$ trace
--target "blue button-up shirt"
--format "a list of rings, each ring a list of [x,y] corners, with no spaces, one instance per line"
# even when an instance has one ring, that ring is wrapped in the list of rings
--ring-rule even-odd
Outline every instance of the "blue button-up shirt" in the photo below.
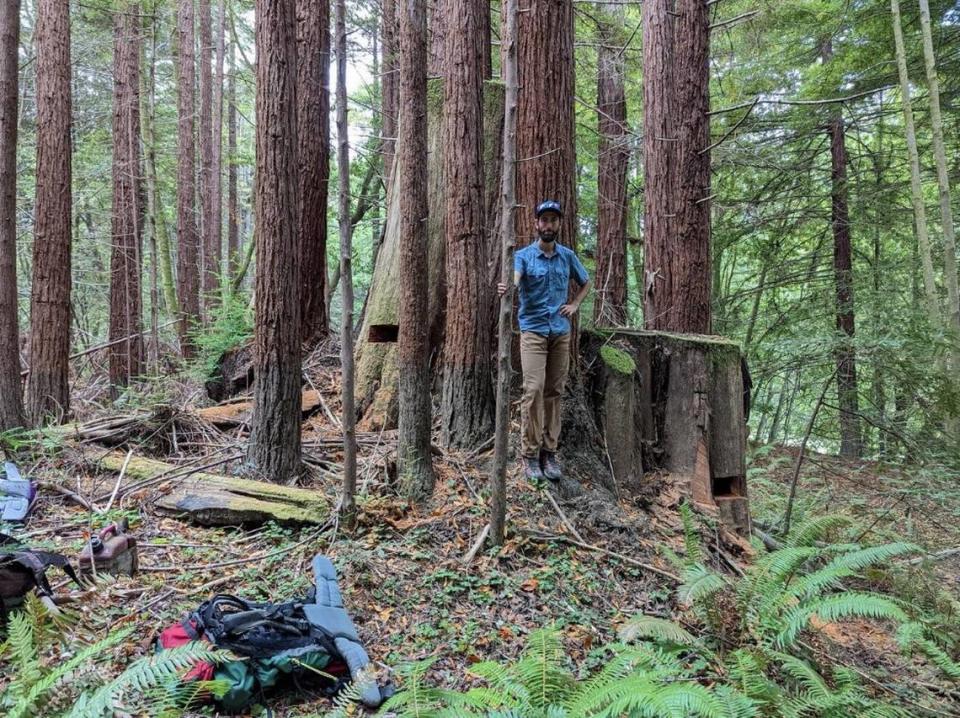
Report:
[[[519,286],[519,319],[521,331],[544,335],[570,333],[570,321],[559,314],[560,307],[567,302],[571,277],[581,287],[590,279],[585,268],[572,250],[556,243],[554,254],[548,257],[540,248],[538,240],[514,253],[514,270],[521,275]]]

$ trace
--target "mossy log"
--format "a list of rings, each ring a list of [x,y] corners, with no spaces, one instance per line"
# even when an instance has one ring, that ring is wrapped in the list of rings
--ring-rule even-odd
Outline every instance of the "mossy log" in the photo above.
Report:
[[[679,480],[686,496],[696,504],[718,513],[723,522],[743,535],[750,532],[745,462],[746,444],[746,411],[749,404],[749,385],[738,344],[720,337],[623,330],[612,333],[585,333],[581,349],[586,370],[584,380],[594,420],[594,432],[584,431],[583,421],[568,402],[567,412],[573,420],[565,423],[564,443],[579,453],[591,447],[582,437],[591,433],[601,438],[614,485],[609,487],[619,496],[637,493],[645,471],[662,471]]]
[[[398,405],[398,374],[396,356],[399,318],[400,258],[399,246],[400,206],[400,182],[393,182],[382,243],[379,249],[358,336],[356,355],[357,373],[355,395],[361,422],[358,428],[364,432],[396,428]],[[428,178],[428,240],[429,310],[423,321],[430,321],[430,342],[434,354],[442,347],[445,322],[446,291],[445,270],[445,207],[446,195],[443,175],[442,80],[431,80],[428,96],[428,151],[426,159]],[[501,141],[503,114],[503,87],[494,83],[485,86],[484,121],[485,149],[498,148]],[[488,176],[499,177],[499,153],[485,152],[485,170]],[[478,196],[477,202],[490,202],[489,197]],[[400,176],[396,168],[393,177]],[[490,194],[489,184],[485,194]]]
[[[331,509],[322,494],[305,489],[209,473],[199,472],[183,478],[171,478],[169,485],[159,484],[153,506],[159,511],[189,518],[202,525],[230,525],[260,523],[271,520],[284,524],[321,524],[327,520]],[[127,464],[124,474],[127,483],[153,479],[183,470],[178,467],[161,461],[133,456]],[[107,471],[120,472],[127,457],[125,453],[117,451],[108,454],[99,460],[99,467]]]

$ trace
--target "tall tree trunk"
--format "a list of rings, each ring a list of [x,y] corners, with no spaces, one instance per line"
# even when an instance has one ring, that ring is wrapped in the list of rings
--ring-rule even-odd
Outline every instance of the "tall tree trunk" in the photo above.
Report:
[[[139,91],[140,67],[140,41],[139,3],[133,2],[119,6],[114,16],[114,25],[113,161],[112,238],[109,327],[109,374],[112,387],[123,387],[142,372],[143,362],[141,275],[140,201],[142,197],[139,156],[140,134]]]
[[[709,103],[709,20],[707,0],[677,0],[675,13],[671,13],[670,3],[656,0],[647,11],[653,27],[644,29],[645,104],[651,116],[645,123],[644,149],[648,198],[645,270],[645,323],[648,329],[709,334],[712,328],[711,303]],[[671,179],[656,177],[665,171]]]
[[[381,97],[382,147],[382,156],[385,196],[389,201],[394,170],[396,142],[398,130],[397,124],[399,105],[399,47],[397,21],[397,7],[399,0],[383,0],[382,41],[382,93]]]
[[[20,18],[20,0],[10,0],[0,3],[0,433],[24,425],[19,349],[19,334],[16,253],[17,230],[16,225],[16,158],[18,119],[18,61]]]
[[[237,137],[236,76],[237,72],[236,57],[236,45],[231,41],[229,56],[229,71],[227,85],[228,167],[227,216],[228,227],[227,248],[229,275],[231,280],[236,276],[240,258],[238,198]]]
[[[922,194],[919,159],[911,101],[910,89],[899,8],[899,0],[891,0],[897,66],[901,90],[905,129],[911,172],[911,197],[913,206],[917,238],[922,268],[922,272],[927,311],[931,329],[936,330],[940,325],[941,318],[930,245],[927,230],[926,212]]]
[[[675,211],[674,172],[676,149],[674,105],[676,101],[670,69],[673,65],[673,39],[672,0],[647,0],[644,7],[643,32],[644,182],[644,283],[642,288],[645,327],[652,329],[666,327],[674,280],[669,275],[675,226]]]
[[[828,128],[831,144],[832,227],[834,242],[834,265],[836,308],[836,329],[841,336],[835,353],[837,364],[837,383],[840,412],[841,456],[855,458],[861,455],[861,438],[856,363],[854,346],[855,324],[851,240],[848,206],[847,159],[844,124],[842,118],[838,116],[831,119]]]
[[[574,33],[572,0],[532,0],[520,16],[517,44],[520,91],[518,95],[516,140],[517,144],[517,166],[516,189],[518,204],[516,236],[519,246],[525,246],[535,239],[535,223],[534,210],[538,203],[548,198],[561,202],[565,221],[559,240],[566,245],[575,249],[577,225],[575,184],[574,113],[572,104],[574,96]]]
[[[287,483],[301,473],[300,419],[301,415],[300,299],[296,226],[298,205],[297,188],[297,127],[296,104],[297,37],[295,0],[256,0],[256,106],[258,119],[256,133],[256,264],[254,362],[255,381],[253,413],[247,458],[252,473],[276,482]]]
[[[960,342],[960,290],[958,286],[958,276],[956,252],[956,238],[951,205],[950,183],[947,165],[940,102],[939,84],[932,41],[930,13],[928,0],[919,0],[926,74],[930,99],[934,155],[937,169],[941,223],[943,233],[945,282],[947,290],[947,322],[955,343]],[[956,379],[960,374],[960,347],[955,345],[950,358],[951,375]]]
[[[503,7],[503,77],[505,88],[505,103],[502,151],[500,232],[501,236],[500,281],[510,287],[513,271],[511,260],[515,245],[516,171],[517,148],[516,141],[518,91],[519,87],[517,53],[518,15],[518,0],[505,0]],[[511,377],[513,292],[508,292],[500,300],[498,329],[496,411],[494,453],[494,476],[491,485],[490,510],[491,543],[498,546],[503,544],[505,539],[506,491],[506,471],[510,417],[510,385]]]
[[[446,32],[443,124],[445,146],[458,150],[445,152],[444,176],[446,191],[446,262],[447,302],[441,416],[441,439],[445,445],[462,448],[477,446],[488,438],[493,428],[493,395],[490,380],[491,373],[489,324],[486,316],[488,285],[485,279],[486,251],[485,188],[483,158],[483,69],[481,65],[481,15],[486,3],[482,0],[449,0],[444,22]]]
[[[219,281],[219,260],[214,229],[215,222],[214,193],[213,120],[212,53],[213,47],[211,9],[211,0],[198,0],[199,16],[199,91],[200,97],[199,128],[200,176],[199,196],[201,211],[200,229],[202,252],[202,274],[201,278],[202,312],[204,323],[209,325],[218,299]]]
[[[211,242],[215,249],[216,274],[218,285],[217,302],[228,284],[223,278],[224,274],[222,220],[223,216],[222,146],[223,140],[224,78],[225,30],[226,0],[219,0],[214,70],[212,124],[211,213],[211,231],[213,235]]]
[[[356,519],[355,497],[357,468],[356,415],[354,400],[353,305],[352,244],[352,232],[350,206],[350,168],[347,105],[346,74],[346,15],[345,0],[336,0],[337,77],[336,92],[338,151],[340,258],[342,296],[341,347],[342,379],[341,384],[342,414],[341,418],[344,437],[344,474],[343,497],[341,508],[348,527],[352,528]]]
[[[155,104],[156,83],[155,79],[157,48],[157,29],[158,17],[146,18],[151,36],[151,50],[149,63],[144,62],[145,70],[142,74],[141,101],[142,105],[141,120],[144,148],[144,169],[146,184],[148,215],[152,237],[156,244],[155,263],[160,275],[159,281],[168,315],[174,318],[179,317],[179,307],[171,258],[170,237],[166,220],[165,205],[161,198],[156,169]]]
[[[401,186],[400,261],[400,297],[398,363],[399,378],[398,469],[405,495],[412,500],[424,500],[432,494],[434,482],[430,446],[431,416],[429,349],[429,322],[425,321],[428,303],[427,270],[427,227],[428,211],[426,158],[427,154],[427,88],[426,84],[427,42],[425,0],[400,0],[400,100],[398,159]]]
[[[627,270],[626,249],[627,213],[626,181],[629,157],[629,148],[626,124],[625,80],[623,52],[616,41],[625,18],[624,4],[605,5],[601,29],[601,46],[598,52],[598,93],[597,108],[599,132],[598,181],[598,221],[597,232],[595,324],[607,326],[623,326],[626,322],[626,276]]]
[[[327,212],[330,144],[329,116],[330,112],[329,83],[330,49],[329,14],[329,0],[297,0],[298,20],[297,50],[298,54],[297,93],[298,154],[300,205],[298,227],[300,260],[301,321],[301,339],[305,342],[315,342],[325,336],[328,330],[325,299],[326,275]]]
[[[182,354],[186,357],[194,356],[195,350],[192,333],[200,320],[200,250],[195,209],[196,182],[195,173],[195,147],[194,124],[195,102],[194,17],[193,0],[179,0],[177,18],[178,70],[178,154],[177,205],[178,211],[177,230],[178,242],[177,271],[178,295],[180,310],[179,335]]]
[[[30,373],[27,390],[27,412],[32,421],[39,424],[52,419],[61,419],[69,413],[69,372],[71,276],[72,150],[70,129],[72,116],[69,5],[61,0],[38,0],[35,32],[36,48],[37,148],[35,221],[30,328]]]

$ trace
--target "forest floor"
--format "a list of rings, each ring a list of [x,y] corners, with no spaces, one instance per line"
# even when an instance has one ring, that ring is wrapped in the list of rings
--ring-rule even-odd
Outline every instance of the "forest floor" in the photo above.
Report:
[[[349,534],[333,520],[314,526],[205,527],[155,512],[150,500],[163,486],[121,493],[108,511],[87,511],[72,497],[45,487],[32,517],[19,536],[35,547],[56,550],[74,559],[93,530],[125,517],[139,542],[140,574],[101,582],[90,592],[58,580],[55,589],[95,634],[132,622],[138,640],[115,651],[114,670],[150,650],[159,632],[218,591],[256,600],[279,601],[303,596],[311,585],[310,560],[317,552],[330,555],[338,569],[344,599],[370,654],[386,675],[392,667],[435,658],[429,677],[440,686],[462,687],[470,682],[468,667],[479,660],[515,658],[530,631],[553,623],[561,629],[569,657],[582,672],[603,663],[603,645],[615,638],[617,625],[638,612],[687,619],[674,600],[673,570],[663,549],[684,550],[677,507],[681,491],[658,478],[658,495],[637,505],[620,505],[612,515],[596,511],[588,497],[554,504],[543,490],[524,481],[512,463],[509,478],[508,543],[500,550],[483,549],[468,565],[463,560],[488,520],[482,495],[491,453],[476,455],[436,452],[437,493],[426,509],[413,508],[399,498],[391,473],[392,432],[360,436],[359,525]],[[933,552],[960,546],[959,477],[939,470],[847,461],[809,454],[802,470],[796,518],[829,511],[849,514],[865,529],[864,541],[912,540]],[[130,409],[131,422],[142,424],[140,431],[126,432],[123,448],[191,466],[243,449],[243,426],[225,432],[198,420],[194,408],[202,403],[198,386],[170,383]],[[324,400],[304,423],[304,446],[310,475],[303,484],[325,494],[332,511],[340,491],[336,423],[338,378],[331,364],[319,361],[310,368],[311,381]],[[111,494],[117,475],[95,470],[96,458],[107,451],[102,441],[79,441],[52,435],[24,472],[87,499]],[[911,661],[896,654],[889,633],[861,624],[829,626],[821,638],[836,656],[881,680],[908,667]],[[760,523],[773,523],[781,516],[797,450],[764,446],[751,450],[749,476],[753,515]],[[912,571],[899,589],[926,591],[935,583],[960,598],[960,555]],[[287,693],[270,700],[277,716],[322,715],[331,704],[319,695]],[[718,539],[712,561],[723,570],[744,560]],[[86,420],[116,419],[125,409],[99,410],[92,402],[79,414]],[[142,411],[164,394],[164,410]]]

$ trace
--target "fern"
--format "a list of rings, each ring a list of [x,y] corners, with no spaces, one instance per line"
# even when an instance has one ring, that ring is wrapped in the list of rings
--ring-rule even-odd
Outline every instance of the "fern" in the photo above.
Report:
[[[844,516],[828,514],[807,520],[794,528],[787,537],[784,544],[785,548],[804,547],[812,547],[816,542],[821,540],[833,530],[850,525],[850,519]]]
[[[781,628],[773,638],[773,643],[780,648],[791,646],[814,615],[827,622],[832,622],[840,619],[854,616],[877,619],[887,619],[903,623],[908,620],[903,610],[893,601],[877,594],[852,592],[844,592],[797,606],[787,611],[780,622]]]
[[[727,585],[723,577],[701,564],[696,564],[685,569],[682,576],[683,581],[678,590],[678,599],[681,603],[693,604],[703,600],[719,591]]]
[[[918,652],[922,654],[951,680],[960,681],[960,663],[953,659],[947,651],[938,643],[934,634],[919,623],[909,622],[902,625],[898,631],[897,640],[902,650],[908,653]]]
[[[630,619],[619,629],[618,634],[621,640],[629,643],[638,639],[652,639],[662,642],[670,642],[690,646],[698,643],[697,639],[684,629],[672,621],[657,617],[639,614]]]

